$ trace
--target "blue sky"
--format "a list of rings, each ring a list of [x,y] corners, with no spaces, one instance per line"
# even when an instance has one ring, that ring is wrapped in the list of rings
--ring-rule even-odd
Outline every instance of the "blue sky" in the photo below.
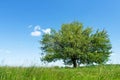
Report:
[[[119,58],[120,60],[120,48],[119,50],[120,42],[120,36],[119,38],[120,30],[120,21],[120,0],[1,0],[0,3],[0,65],[21,66],[27,66],[36,64],[37,65],[43,65],[40,61],[40,53],[41,53],[39,41],[41,39],[41,35],[44,33],[49,33],[51,27],[52,28],[58,30],[61,26],[64,23],[68,23],[74,21],[78,21],[84,24],[85,27],[89,26],[94,28],[94,30],[97,29],[105,29],[107,30],[113,47],[112,50],[113,52],[110,58],[110,59],[109,63],[113,63],[116,64],[120,63]],[[58,62],[57,61],[56,65],[62,63]],[[54,65],[54,63],[53,63],[49,65]]]

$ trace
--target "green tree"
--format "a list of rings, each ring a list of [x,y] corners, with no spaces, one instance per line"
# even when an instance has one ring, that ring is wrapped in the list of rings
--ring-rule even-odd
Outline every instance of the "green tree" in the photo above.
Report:
[[[83,28],[83,25],[81,23],[77,22],[73,22],[69,24],[64,24],[62,25],[61,30],[58,31],[52,30],[50,34],[44,34],[41,41],[40,42],[42,45],[41,50],[42,48],[43,52],[44,55],[42,59],[44,61],[50,62],[58,60],[63,60],[65,64],[69,64],[69,65],[73,64],[73,67],[77,67],[80,64],[87,64],[87,65],[96,63],[97,64],[105,63],[108,59],[111,52],[111,47],[110,40],[109,40],[107,32],[104,30],[100,31],[98,30],[94,32],[93,32],[92,28],[88,27],[87,28]]]

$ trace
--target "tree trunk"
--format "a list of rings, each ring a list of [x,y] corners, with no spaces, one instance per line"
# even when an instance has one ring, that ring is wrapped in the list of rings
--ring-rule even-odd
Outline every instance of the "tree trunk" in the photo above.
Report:
[[[74,69],[75,68],[77,67],[77,63],[76,59],[72,59]]]

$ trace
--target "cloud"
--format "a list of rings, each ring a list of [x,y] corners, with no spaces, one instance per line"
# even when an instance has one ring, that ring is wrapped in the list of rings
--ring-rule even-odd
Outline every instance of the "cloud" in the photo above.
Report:
[[[40,36],[41,34],[41,32],[39,31],[33,31],[32,33],[31,31],[31,36]]]
[[[38,25],[34,27],[34,31],[32,33],[31,31],[31,36],[36,36],[37,37],[41,35],[40,28],[40,26]]]
[[[34,26],[34,28],[32,32],[31,31],[31,36],[37,37],[41,36],[42,33],[46,34],[50,34],[51,33],[51,29],[50,28],[44,29],[40,29],[42,28],[38,25]],[[28,26],[31,27],[33,25]]]
[[[51,29],[49,28],[41,30],[46,34],[50,34],[51,33]]]
[[[40,30],[40,26],[38,25],[34,27],[34,31],[39,31]]]

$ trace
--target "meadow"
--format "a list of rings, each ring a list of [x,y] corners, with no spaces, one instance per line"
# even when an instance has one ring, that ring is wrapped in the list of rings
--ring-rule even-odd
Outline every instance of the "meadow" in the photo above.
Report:
[[[1,66],[0,69],[0,80],[120,80],[120,65],[101,65],[97,66],[89,66],[85,67],[73,68],[65,68],[53,67],[49,68],[37,67],[34,66],[30,67],[17,67]]]

